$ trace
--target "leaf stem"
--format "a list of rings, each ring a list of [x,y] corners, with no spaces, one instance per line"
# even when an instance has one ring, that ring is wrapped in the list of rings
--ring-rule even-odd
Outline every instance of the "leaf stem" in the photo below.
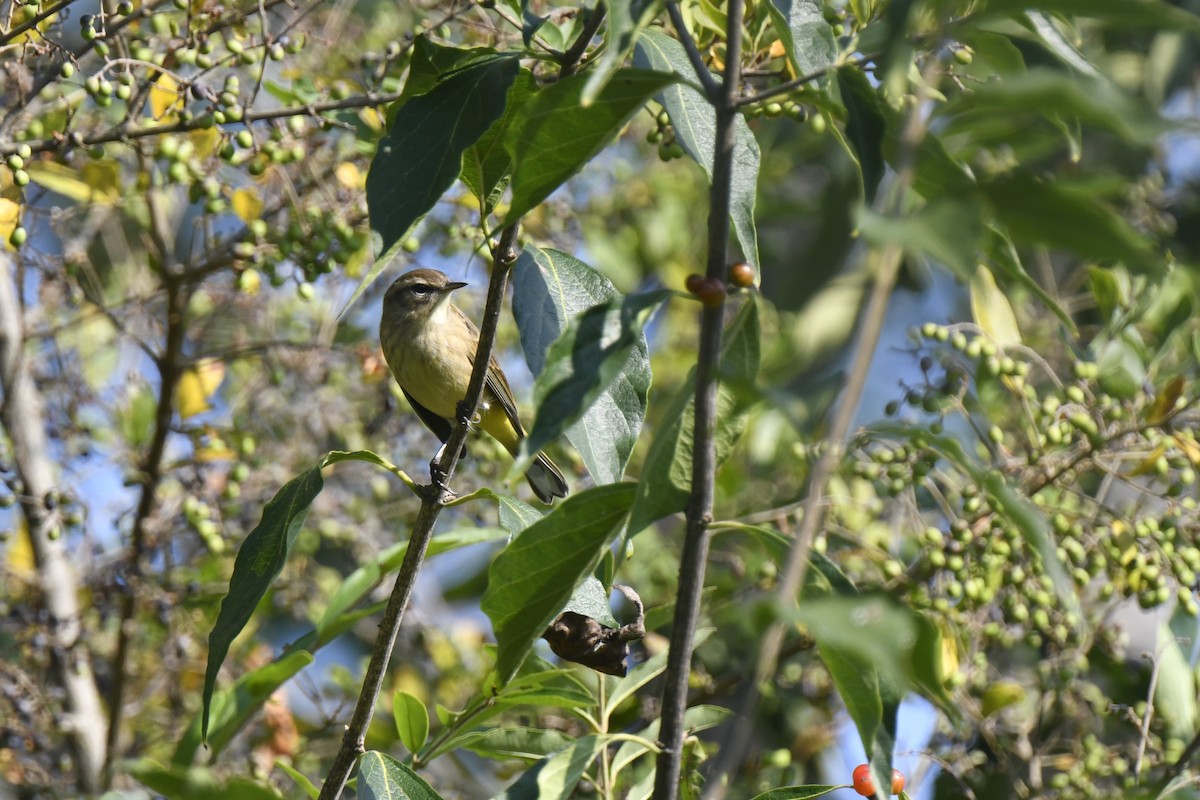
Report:
[[[716,460],[714,438],[716,419],[719,358],[725,305],[724,298],[718,303],[704,307],[701,313],[699,352],[697,361],[691,492],[686,513],[686,528],[662,704],[659,752],[653,800],[676,800],[678,793],[693,638],[699,614],[710,538],[709,526],[712,521]],[[724,285],[727,268],[737,97],[741,67],[743,0],[730,0],[727,11],[726,65],[722,83],[717,86],[700,61],[698,71],[715,106],[716,122],[708,230],[707,277]],[[670,2],[672,18],[695,66],[700,58],[675,4]]]
[[[715,105],[719,103],[721,86],[716,82],[704,61],[688,28],[677,3],[673,0],[667,3],[667,10],[680,41],[693,67],[709,101]],[[727,76],[728,74],[728,58],[727,60]]]
[[[443,507],[454,496],[446,486],[458,463],[468,431],[468,425],[479,404],[496,336],[502,303],[510,271],[517,255],[515,244],[519,224],[515,222],[505,228],[493,253],[493,267],[476,356],[466,399],[459,404],[457,421],[451,435],[430,464],[431,482],[422,492],[422,503],[415,522],[406,553],[380,624],[380,628],[354,712],[319,796],[319,800],[335,800],[340,797],[358,756],[365,751],[365,738],[382,685],[393,648],[437,519]]]

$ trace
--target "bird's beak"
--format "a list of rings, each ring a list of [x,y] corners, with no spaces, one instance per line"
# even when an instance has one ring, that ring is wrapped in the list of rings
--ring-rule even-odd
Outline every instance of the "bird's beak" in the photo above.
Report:
[[[466,282],[450,282],[444,287],[443,291],[448,293],[448,292],[462,288],[468,285]]]

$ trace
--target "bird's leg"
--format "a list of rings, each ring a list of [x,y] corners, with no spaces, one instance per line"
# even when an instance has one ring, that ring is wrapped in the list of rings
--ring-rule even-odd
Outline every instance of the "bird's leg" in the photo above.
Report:
[[[441,446],[430,463],[431,484],[431,488],[435,490],[439,496],[448,499],[453,498],[454,492],[447,486],[448,475],[446,471],[442,466],[446,448],[446,444],[444,441]]]

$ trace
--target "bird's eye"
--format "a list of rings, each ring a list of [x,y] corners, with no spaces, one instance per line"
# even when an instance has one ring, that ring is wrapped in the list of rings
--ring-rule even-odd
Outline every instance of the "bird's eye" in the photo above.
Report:
[[[410,287],[410,291],[417,296],[424,296],[430,293],[431,287],[421,284],[417,284]]]

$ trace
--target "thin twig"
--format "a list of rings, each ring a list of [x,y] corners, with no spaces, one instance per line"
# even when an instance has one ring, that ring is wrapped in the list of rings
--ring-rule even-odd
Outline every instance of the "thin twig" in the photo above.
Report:
[[[590,14],[579,35],[568,50],[558,59],[561,66],[560,77],[566,77],[574,74],[588,46],[606,17],[607,9],[603,0],[599,0]]]
[[[809,73],[792,80],[744,97],[738,101],[739,107],[752,105],[774,97],[788,94],[794,90],[819,79],[832,71],[844,66],[860,66],[879,58],[879,54],[869,54],[834,63],[814,70]]]
[[[660,743],[653,800],[674,800],[678,795],[688,685],[692,652],[692,643],[699,613],[710,539],[716,466],[715,437],[718,373],[725,302],[710,306],[706,304],[701,313],[700,339],[696,370],[691,491],[686,516],[686,533],[680,560],[680,572],[661,711]],[[723,81],[711,95],[716,111],[712,181],[708,225],[707,279],[724,282],[727,268],[733,164],[735,143],[736,95],[740,81],[743,0],[730,0],[728,5],[727,56]],[[681,39],[687,32],[680,19],[678,25]]]
[[[667,3],[667,9],[680,41],[694,69],[706,95],[715,106],[720,95],[721,86],[716,82],[704,61],[688,28],[677,3],[672,1]],[[727,57],[727,72],[729,65]],[[736,107],[736,96],[734,102]]]
[[[8,155],[16,152],[22,146],[27,146],[33,152],[52,152],[67,146],[88,146],[118,141],[126,141],[189,131],[212,126],[211,122],[200,117],[189,120],[143,127],[124,123],[106,131],[88,136],[79,135],[65,138],[49,138],[33,141],[0,143],[0,155]],[[400,98],[400,92],[381,94],[370,94],[321,103],[314,103],[246,113],[240,123],[301,116],[315,116],[326,112],[386,105]]]
[[[319,800],[338,800],[358,756],[365,751],[365,738],[403,617],[441,509],[454,496],[445,485],[453,475],[466,439],[469,423],[478,408],[494,343],[509,273],[517,255],[515,247],[518,226],[514,222],[504,230],[493,256],[493,267],[473,370],[465,401],[459,404],[457,421],[451,435],[430,465],[432,483],[424,488],[421,506],[414,524],[407,551],[380,624],[380,629],[353,715],[319,796]]]

